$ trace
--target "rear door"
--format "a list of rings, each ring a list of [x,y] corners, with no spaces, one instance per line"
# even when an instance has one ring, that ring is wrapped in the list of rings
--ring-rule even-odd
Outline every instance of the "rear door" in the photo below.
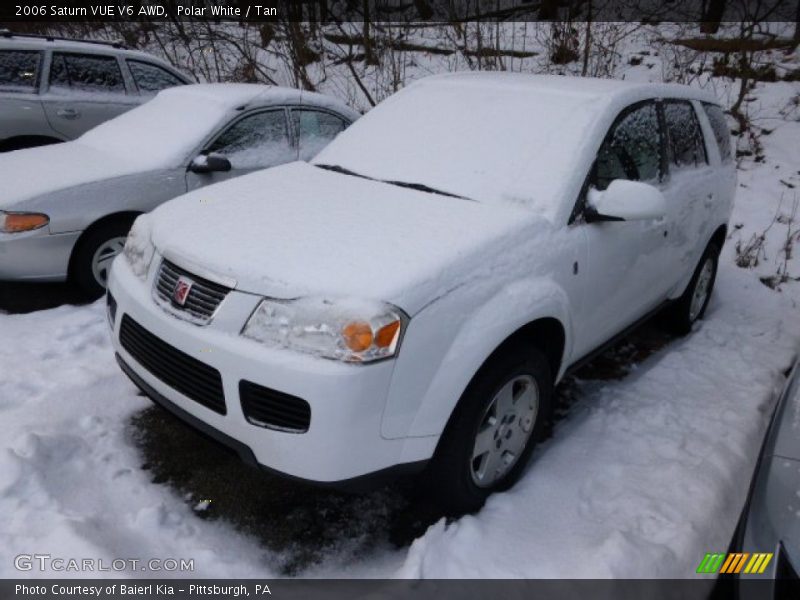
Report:
[[[673,233],[669,239],[669,273],[673,287],[686,280],[693,272],[712,231],[711,217],[716,200],[715,195],[717,172],[711,164],[694,103],[688,100],[665,99],[662,103],[666,133],[668,169],[663,189],[674,224]],[[678,294],[684,290],[674,290]]]
[[[290,134],[287,118],[287,108],[279,107],[253,111],[234,120],[207,144],[202,153],[214,153],[226,157],[231,163],[231,170],[226,172],[197,173],[187,170],[187,186],[190,190],[238,176],[257,170],[295,161],[297,153]]]
[[[297,142],[297,160],[309,161],[326,146],[342,131],[348,126],[349,122],[334,113],[313,107],[292,107],[291,112],[293,129]]]
[[[115,55],[53,51],[51,59],[46,93],[41,98],[49,122],[54,129],[69,139],[74,139],[86,131],[132,108],[140,103],[138,94],[130,94],[127,88],[119,59]]]

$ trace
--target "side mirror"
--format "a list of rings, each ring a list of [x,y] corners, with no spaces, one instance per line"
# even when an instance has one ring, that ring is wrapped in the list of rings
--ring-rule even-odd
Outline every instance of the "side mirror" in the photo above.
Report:
[[[666,214],[666,201],[662,193],[652,185],[640,182],[619,179],[613,181],[604,192],[590,188],[585,216],[586,222],[652,220],[663,218]]]
[[[231,170],[232,166],[230,162],[225,156],[214,153],[198,155],[189,165],[189,170],[196,173],[226,172]]]

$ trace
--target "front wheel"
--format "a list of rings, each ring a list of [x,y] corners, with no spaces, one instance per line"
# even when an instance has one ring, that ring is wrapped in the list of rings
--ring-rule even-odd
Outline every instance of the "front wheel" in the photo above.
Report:
[[[665,323],[668,329],[677,334],[684,335],[691,331],[692,325],[704,316],[707,307],[714,287],[718,265],[720,250],[716,244],[710,243],[707,248],[696,268],[692,278],[684,293],[667,311],[665,315]]]
[[[104,293],[112,261],[123,249],[132,222],[128,220],[119,220],[110,222],[97,228],[86,235],[81,241],[74,254],[71,266],[71,278],[88,298],[95,299],[99,297]]]
[[[436,501],[450,514],[457,515],[477,511],[491,493],[510,488],[520,476],[551,415],[552,399],[552,381],[548,362],[540,352],[522,345],[515,345],[502,351],[481,368],[463,395],[443,435],[427,474]]]

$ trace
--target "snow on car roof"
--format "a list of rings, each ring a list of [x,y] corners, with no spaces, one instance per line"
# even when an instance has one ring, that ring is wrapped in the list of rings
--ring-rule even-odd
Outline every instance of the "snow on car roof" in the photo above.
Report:
[[[255,107],[279,103],[299,103],[332,108],[349,117],[354,112],[338,101],[321,95],[287,88],[254,84],[210,83],[188,85],[165,89],[149,102],[100,125],[81,136],[76,142],[125,159],[129,164],[136,163],[139,170],[147,170],[173,167],[186,162],[188,153],[195,149],[219,126],[234,115],[239,107]]]
[[[426,85],[443,83],[468,85],[476,87],[486,86],[545,91],[570,95],[601,96],[635,101],[641,97],[669,97],[686,98],[718,103],[714,96],[702,89],[676,84],[641,82],[635,82],[616,79],[554,75],[537,75],[521,73],[496,72],[476,72],[468,71],[431,76],[419,81],[414,85]]]
[[[674,97],[713,100],[703,92],[682,86],[632,83],[587,78],[500,73],[445,74],[420,80],[380,104],[342,134],[316,157],[313,163],[335,165],[377,179],[415,183],[481,201],[509,203],[526,206],[552,221],[569,215],[566,198],[575,198],[602,139],[616,116],[626,106],[645,98]]]
[[[211,101],[228,108],[236,108],[240,106],[250,107],[277,104],[307,104],[332,109],[352,119],[359,117],[358,113],[343,103],[329,96],[317,93],[285,87],[260,84],[236,83],[203,83],[164,89],[158,96],[193,97]]]
[[[0,38],[0,49],[5,50],[13,49],[34,50],[41,50],[48,49],[52,50],[77,51],[89,53],[107,54],[120,54],[128,58],[136,58],[163,65],[170,66],[164,60],[145,52],[124,47],[113,41],[98,40],[97,42],[55,38],[51,39],[44,37],[29,37],[22,34]]]

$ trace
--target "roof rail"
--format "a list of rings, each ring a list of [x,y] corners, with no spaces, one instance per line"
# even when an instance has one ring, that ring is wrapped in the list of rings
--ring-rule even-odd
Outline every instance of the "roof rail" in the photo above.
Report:
[[[7,29],[0,29],[0,37],[5,38],[26,38],[39,39],[49,41],[65,41],[108,46],[118,49],[127,49],[127,46],[121,41],[112,41],[96,40],[69,38],[69,37],[38,34],[18,33],[13,32]]]

